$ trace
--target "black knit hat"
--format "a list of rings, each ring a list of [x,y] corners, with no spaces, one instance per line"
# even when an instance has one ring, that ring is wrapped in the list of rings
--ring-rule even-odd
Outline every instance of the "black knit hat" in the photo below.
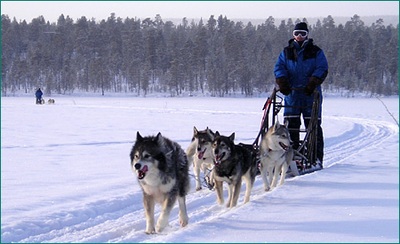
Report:
[[[306,23],[304,22],[300,22],[296,24],[294,30],[304,30],[308,32],[309,31]]]

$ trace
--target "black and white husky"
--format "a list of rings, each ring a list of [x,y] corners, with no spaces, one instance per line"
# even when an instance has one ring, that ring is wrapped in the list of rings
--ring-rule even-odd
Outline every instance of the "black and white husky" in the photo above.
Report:
[[[286,123],[283,125],[281,125],[278,120],[274,125],[269,128],[267,132],[262,139],[260,149],[260,169],[262,178],[264,182],[264,187],[265,191],[269,191],[272,188],[276,187],[279,176],[280,175],[280,180],[279,185],[283,185],[286,175],[286,173],[293,158],[293,154],[294,152],[291,143],[289,131]]]
[[[157,136],[142,137],[138,131],[136,141],[131,151],[130,156],[132,169],[137,175],[138,181],[143,191],[143,200],[146,217],[146,233],[149,234],[161,232],[168,224],[170,212],[178,198],[179,205],[179,218],[182,228],[188,224],[188,218],[186,206],[186,196],[190,188],[190,184],[188,172],[188,163],[186,155],[180,145],[164,137],[159,132]],[[161,204],[161,213],[155,226],[154,211],[156,202]]]
[[[186,152],[190,165],[193,161],[193,169],[196,181],[196,190],[202,190],[201,183],[200,174],[200,170],[202,170],[204,176],[207,176],[206,181],[210,187],[213,183],[213,176],[211,171],[214,165],[212,151],[212,143],[214,139],[215,135],[213,131],[208,128],[208,127],[204,130],[199,131],[195,126],[194,128],[192,142],[188,147]]]
[[[250,195],[255,179],[257,172],[257,164],[256,159],[251,151],[245,145],[235,145],[234,141],[235,133],[233,133],[228,137],[220,135],[218,131],[215,134],[215,138],[212,146],[215,166],[214,169],[214,179],[218,205],[224,203],[223,192],[223,182],[228,182],[228,200],[227,207],[236,207],[241,188],[242,178],[246,183],[246,191],[244,201],[246,204],[250,199]]]

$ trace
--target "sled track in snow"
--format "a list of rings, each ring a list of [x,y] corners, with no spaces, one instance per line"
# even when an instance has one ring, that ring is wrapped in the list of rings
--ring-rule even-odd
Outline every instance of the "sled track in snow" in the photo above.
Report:
[[[328,138],[325,145],[324,167],[327,168],[341,162],[354,155],[384,142],[385,139],[398,132],[398,128],[394,124],[372,120],[343,117],[328,117],[332,122],[337,121],[351,122],[353,125],[352,129],[338,136],[339,137]]]
[[[181,232],[186,230],[179,227],[178,212],[177,204],[170,214],[170,226],[160,235],[148,235],[144,234],[145,226],[145,216],[141,200],[141,192],[135,192],[132,194],[112,199],[94,202],[83,207],[61,213],[49,214],[44,222],[37,221],[21,222],[13,226],[2,228],[2,242],[145,242],[154,242],[166,235],[176,232]],[[393,124],[372,120],[342,117],[325,117],[330,123],[341,122],[349,123],[351,129],[335,137],[325,138],[325,154],[324,165],[326,169],[344,161],[352,156],[376,146],[377,142],[382,143],[388,138],[398,132],[398,128]],[[208,222],[229,211],[225,206],[220,206],[216,204],[215,192],[206,189],[196,192],[192,189],[187,198],[187,207],[190,220],[188,225],[194,225]],[[257,177],[252,193],[251,200],[256,200],[268,194],[264,192],[261,178]],[[237,208],[246,207],[243,203],[243,192],[239,200]],[[156,219],[160,212],[160,207],[156,206]]]

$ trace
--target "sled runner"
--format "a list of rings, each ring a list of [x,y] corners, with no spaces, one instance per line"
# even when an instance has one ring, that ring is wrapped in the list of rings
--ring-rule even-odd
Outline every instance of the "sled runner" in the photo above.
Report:
[[[300,136],[299,147],[294,150],[294,155],[289,167],[289,173],[294,176],[306,174],[319,170],[323,168],[322,164],[317,159],[317,145],[318,109],[320,105],[320,97],[318,91],[314,91],[314,101],[313,101],[311,118],[307,128],[299,128]],[[259,146],[263,137],[271,126],[275,124],[278,115],[281,109],[285,107],[283,103],[283,98],[277,94],[278,91],[275,87],[272,93],[263,106],[264,114],[261,123],[261,128],[253,144],[255,150],[259,151]]]

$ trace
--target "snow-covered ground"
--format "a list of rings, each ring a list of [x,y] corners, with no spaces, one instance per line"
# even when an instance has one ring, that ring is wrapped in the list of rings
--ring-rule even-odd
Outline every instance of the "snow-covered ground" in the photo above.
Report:
[[[135,176],[130,169],[129,154],[138,130],[143,135],[154,135],[160,132],[165,136],[178,142],[185,150],[191,139],[194,125],[201,130],[207,126],[226,135],[236,131],[236,142],[252,143],[258,132],[262,116],[265,98],[213,98],[207,97],[163,98],[111,97],[80,97],[58,96],[55,105],[35,105],[33,97],[1,97],[1,242],[353,242],[399,242],[399,139],[398,126],[377,98],[351,98],[325,97],[323,105],[323,125],[325,137],[325,169],[315,173],[287,179],[284,185],[269,192],[263,191],[261,177],[257,176],[250,202],[243,205],[243,191],[238,206],[232,209],[217,205],[215,192],[206,189],[196,192],[193,177],[191,190],[187,198],[189,225],[183,229],[179,226],[177,204],[170,215],[170,226],[161,234],[145,235],[145,217],[142,204],[142,194]],[[399,98],[382,98],[394,118],[399,119]],[[156,210],[156,218],[160,210],[159,206]]]

